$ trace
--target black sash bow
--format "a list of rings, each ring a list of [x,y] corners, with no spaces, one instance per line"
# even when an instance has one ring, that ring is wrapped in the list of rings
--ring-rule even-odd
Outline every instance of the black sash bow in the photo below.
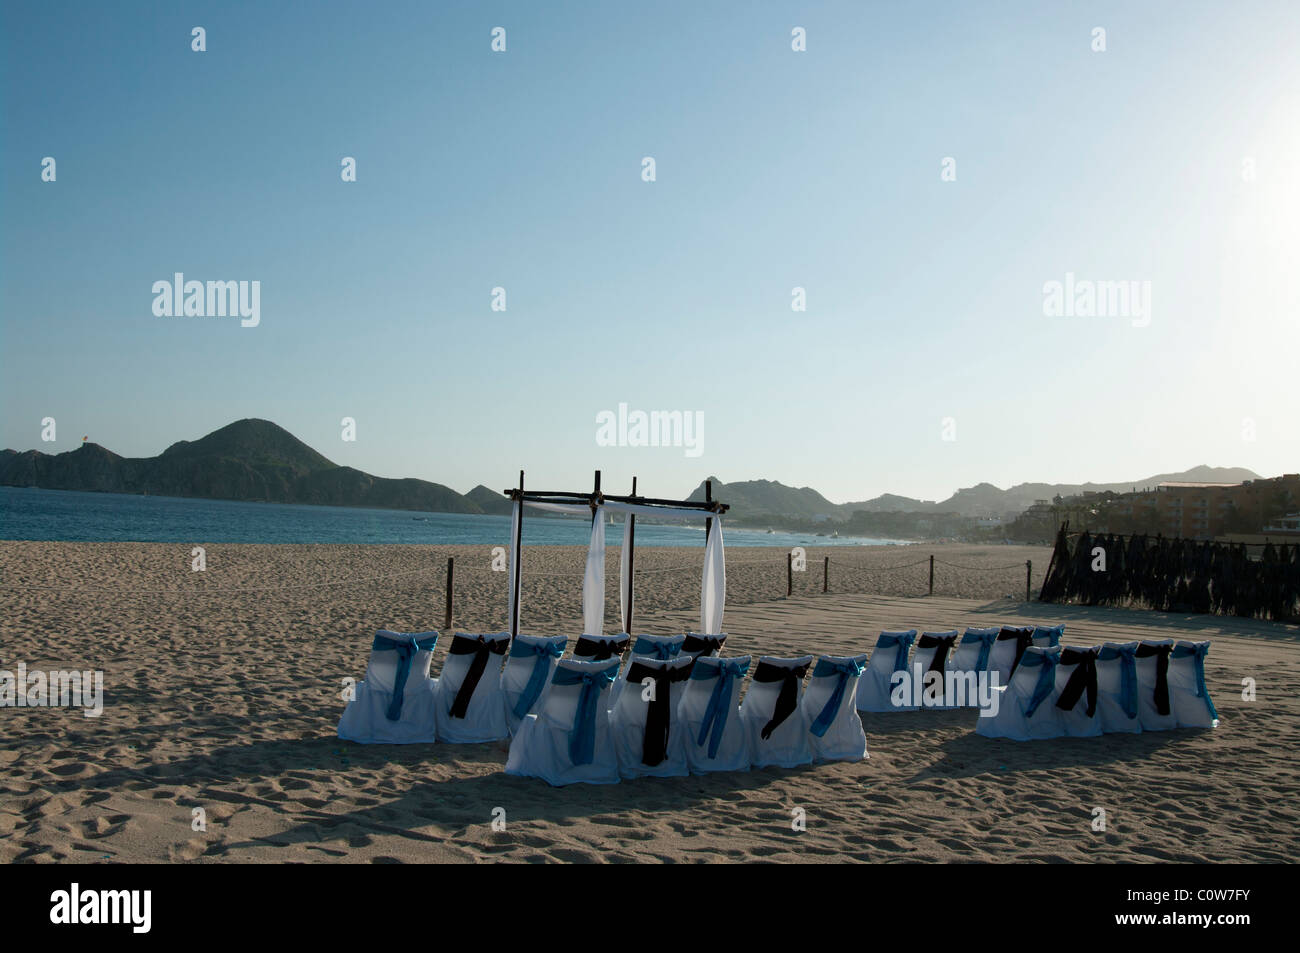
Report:
[[[769,739],[773,732],[796,710],[799,687],[811,662],[792,667],[784,667],[765,662],[760,662],[753,676],[754,682],[782,682],[771,720],[765,724],[760,734],[763,740]]]
[[[489,655],[504,655],[509,647],[509,637],[490,639],[480,636],[469,636],[457,634],[454,638],[449,650],[449,655],[473,655],[469,668],[460,686],[449,712],[451,718],[465,718],[471,698],[486,668]]]
[[[721,649],[727,635],[706,635],[686,634],[682,649],[683,654],[698,655],[716,655]]]
[[[1087,703],[1086,712],[1089,718],[1095,714],[1098,688],[1096,662],[1099,649],[1068,647],[1061,652],[1059,665],[1074,665],[1075,667],[1062,690],[1056,705],[1060,710],[1073,711],[1086,689],[1087,695]]]
[[[671,710],[671,684],[686,681],[690,676],[691,665],[651,666],[638,661],[628,666],[626,690],[633,690],[645,680],[650,679],[655,683],[649,703],[643,737],[642,762],[650,767],[658,765],[666,759]]]
[[[1157,645],[1143,643],[1138,646],[1135,654],[1135,658],[1156,657],[1156,681],[1154,691],[1154,702],[1157,712],[1163,716],[1170,715],[1170,707],[1168,683],[1168,675],[1169,659],[1173,648],[1173,644]]]
[[[936,650],[929,666],[929,671],[944,672],[947,658],[958,637],[957,632],[950,635],[921,634],[916,648],[935,648]]]
[[[998,641],[1016,639],[1016,650],[1014,660],[1008,675],[1008,680],[1015,671],[1019,664],[1027,647],[1032,645],[1033,627],[1002,627],[998,637]]]
[[[631,637],[625,635],[620,637],[608,639],[595,639],[584,636],[580,637],[576,644],[573,651],[575,657],[597,661],[605,661],[616,655],[621,655],[627,647]]]

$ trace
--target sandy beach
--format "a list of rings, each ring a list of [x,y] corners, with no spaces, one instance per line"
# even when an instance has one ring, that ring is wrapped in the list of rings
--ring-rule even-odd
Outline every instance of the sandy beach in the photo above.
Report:
[[[1023,603],[1027,558],[1038,586],[1051,554],[1043,547],[944,545],[813,550],[786,599],[785,550],[732,548],[728,553],[727,655],[868,652],[880,629],[1065,622],[1067,643],[1158,637],[1213,639],[1206,677],[1222,720],[1219,729],[1017,743],[978,737],[973,711],[863,715],[871,758],[866,762],[560,789],[503,774],[506,744],[361,747],[336,739],[343,678],[362,677],[373,631],[443,629],[445,560],[456,557],[456,629],[485,633],[505,628],[506,573],[494,572],[488,547],[208,545],[205,572],[192,572],[189,545],[0,542],[0,669],[103,669],[105,711],[94,719],[73,708],[1,708],[0,859],[8,862],[495,861],[1290,861],[1300,852],[1295,751],[1300,728],[1300,627],[1240,619]],[[686,549],[638,550],[637,632],[675,633],[698,626],[700,552]],[[578,635],[583,548],[538,546],[525,551],[524,632]],[[617,629],[617,554],[609,554],[606,630]],[[936,555],[935,596],[927,596],[929,554]],[[830,592],[822,594],[822,557],[831,556]],[[1256,680],[1256,700],[1242,700],[1242,679]],[[1096,807],[1106,810],[1107,830],[1091,830]],[[206,812],[206,831],[192,829],[193,808]],[[491,829],[494,808],[505,809],[505,831]],[[806,831],[791,830],[796,808],[807,813]]]

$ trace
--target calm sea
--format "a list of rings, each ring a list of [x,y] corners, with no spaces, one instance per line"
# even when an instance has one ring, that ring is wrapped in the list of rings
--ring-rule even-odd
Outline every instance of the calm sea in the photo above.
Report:
[[[99,541],[135,541],[181,543],[487,544],[508,545],[510,532],[510,517],[435,513],[340,507],[246,502],[0,487],[0,538],[14,540]],[[812,533],[774,533],[725,527],[727,546],[778,546],[889,545],[893,540],[819,537]],[[588,545],[589,520],[548,517],[526,510],[523,538],[528,545]],[[702,547],[703,522],[699,526],[639,523],[636,529],[637,545],[667,547]],[[607,527],[607,546],[621,545],[623,528],[620,521]]]

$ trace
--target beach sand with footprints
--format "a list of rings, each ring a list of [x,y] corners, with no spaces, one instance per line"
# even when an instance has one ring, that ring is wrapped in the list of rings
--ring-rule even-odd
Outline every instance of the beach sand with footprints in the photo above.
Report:
[[[784,550],[733,548],[728,555],[727,655],[868,652],[880,629],[1065,622],[1067,643],[1166,637],[1213,640],[1206,677],[1222,720],[1219,729],[1018,743],[977,737],[975,711],[864,715],[869,761],[560,789],[503,774],[506,744],[361,747],[336,739],[343,677],[362,677],[374,629],[442,629],[446,558],[456,556],[456,629],[486,632],[504,628],[506,574],[493,572],[487,547],[211,545],[204,573],[190,571],[190,546],[0,542],[0,669],[103,669],[105,708],[97,719],[71,708],[0,708],[0,859],[10,862],[195,861],[893,861],[1287,861],[1299,853],[1300,627],[1249,620],[1024,603],[1025,559],[1033,559],[1035,589],[1050,558],[1047,548],[949,545],[812,550],[787,599]],[[700,552],[684,549],[638,550],[637,632],[676,633],[698,627]],[[522,629],[541,634],[579,634],[582,548],[526,549]],[[617,628],[617,553],[610,553],[607,631]],[[822,556],[831,555],[830,593],[822,594]],[[929,554],[936,554],[935,596],[927,596]],[[206,813],[206,831],[191,829],[196,806]],[[1106,831],[1092,830],[1095,808],[1105,810]],[[1256,700],[1241,697],[1245,678],[1256,680]],[[504,811],[505,830],[491,827],[497,809]],[[801,811],[807,829],[791,829]]]

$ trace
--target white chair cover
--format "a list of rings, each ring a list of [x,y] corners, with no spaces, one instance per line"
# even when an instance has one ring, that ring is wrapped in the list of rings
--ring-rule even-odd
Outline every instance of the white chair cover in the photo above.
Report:
[[[1143,731],[1173,730],[1178,726],[1177,717],[1172,708],[1168,680],[1168,665],[1174,646],[1174,639],[1141,641],[1135,653],[1138,690],[1138,711]]]
[[[955,683],[965,695],[965,699],[948,699],[951,704],[963,703],[958,707],[978,707],[978,679],[989,671],[990,658],[993,647],[1001,630],[997,627],[987,628],[968,628],[962,636],[952,654],[952,669]]]
[[[883,631],[878,638],[858,686],[857,710],[880,713],[909,710],[913,707],[909,705],[895,706],[891,700],[891,680],[895,672],[906,672],[909,652],[917,634],[915,630],[902,631]]]
[[[478,635],[458,633],[453,638],[438,681],[437,697],[439,741],[453,743],[476,743],[504,739],[509,733],[501,681],[502,664],[511,642],[510,634]]]
[[[617,658],[599,662],[563,659],[557,663],[549,690],[545,692],[538,711],[524,717],[511,743],[505,770],[508,774],[542,778],[555,787],[575,783],[617,783],[619,779],[618,763],[609,729],[607,706],[608,693],[621,664]]]
[[[1055,674],[1056,706],[1064,735],[1072,737],[1092,737],[1102,734],[1102,726],[1096,665],[1100,647],[1063,647]]]
[[[507,723],[512,735],[525,715],[537,711],[545,689],[549,684],[557,662],[562,655],[567,643],[565,636],[545,637],[519,634],[514,639],[501,677],[502,689]]]
[[[1142,725],[1139,715],[1137,673],[1135,654],[1140,643],[1134,641],[1126,643],[1106,642],[1100,648],[1097,661],[1098,713],[1103,733],[1141,733]]]
[[[960,634],[955,630],[939,632],[922,632],[913,651],[910,669],[913,674],[913,683],[917,693],[916,699],[922,708],[941,709],[955,707],[954,700],[948,697],[947,688],[950,681],[949,673],[954,671],[952,654]],[[939,680],[934,688],[927,687],[931,679],[930,672],[937,672]]]
[[[676,712],[695,660],[688,656],[662,660],[635,656],[627,667],[625,689],[610,714],[610,726],[621,776],[630,779],[642,777],[681,777],[689,774],[682,726]]]
[[[669,660],[678,657],[685,641],[685,635],[660,636],[643,634],[636,636],[632,643],[629,663],[637,659]],[[627,675],[625,670],[615,682],[610,697],[610,711],[615,710],[627,679]]]
[[[683,733],[683,743],[691,772],[697,774],[716,771],[747,771],[751,765],[748,741],[740,717],[741,686],[751,661],[751,656],[724,659],[702,654],[696,659],[679,705],[678,713]]]
[[[866,654],[851,657],[823,656],[818,658],[801,702],[804,716],[809,724],[810,744],[814,758],[819,761],[858,761],[868,757],[866,739],[861,719],[856,709],[856,693],[868,659]]]
[[[1052,627],[1040,626],[1034,626],[1030,643],[1041,648],[1047,648],[1060,645],[1063,636],[1065,625],[1061,624]]]
[[[1189,727],[1206,728],[1217,727],[1219,719],[1205,683],[1204,660],[1210,645],[1209,641],[1193,642],[1179,640],[1170,656],[1168,675],[1168,684],[1171,706],[1180,728]]]
[[[998,684],[1004,686],[1009,684],[1011,676],[1023,653],[1032,643],[1034,627],[1009,627],[1005,626],[1000,629],[999,635],[992,648],[989,661],[989,671],[997,673]]]
[[[813,660],[812,655],[796,658],[760,657],[751,682],[741,707],[741,718],[749,743],[752,766],[758,768],[771,765],[789,767],[812,763],[812,754],[808,721],[799,703],[803,679]]]
[[[337,729],[338,738],[365,744],[435,742],[437,723],[435,696],[437,680],[429,678],[430,659],[438,638],[438,632],[400,633],[382,630],[375,635],[365,679],[355,685],[355,696],[345,707]]]
[[[703,635],[695,633],[688,633],[685,637],[681,650],[682,654],[689,655],[696,658],[703,656],[718,657],[727,637],[725,633],[714,635]]]
[[[1021,741],[1059,737],[1063,734],[1063,727],[1055,703],[1058,698],[1055,675],[1061,651],[1059,647],[1045,649],[1029,646],[1025,651],[998,703],[998,710],[995,715],[978,718],[976,730],[979,735]]]

